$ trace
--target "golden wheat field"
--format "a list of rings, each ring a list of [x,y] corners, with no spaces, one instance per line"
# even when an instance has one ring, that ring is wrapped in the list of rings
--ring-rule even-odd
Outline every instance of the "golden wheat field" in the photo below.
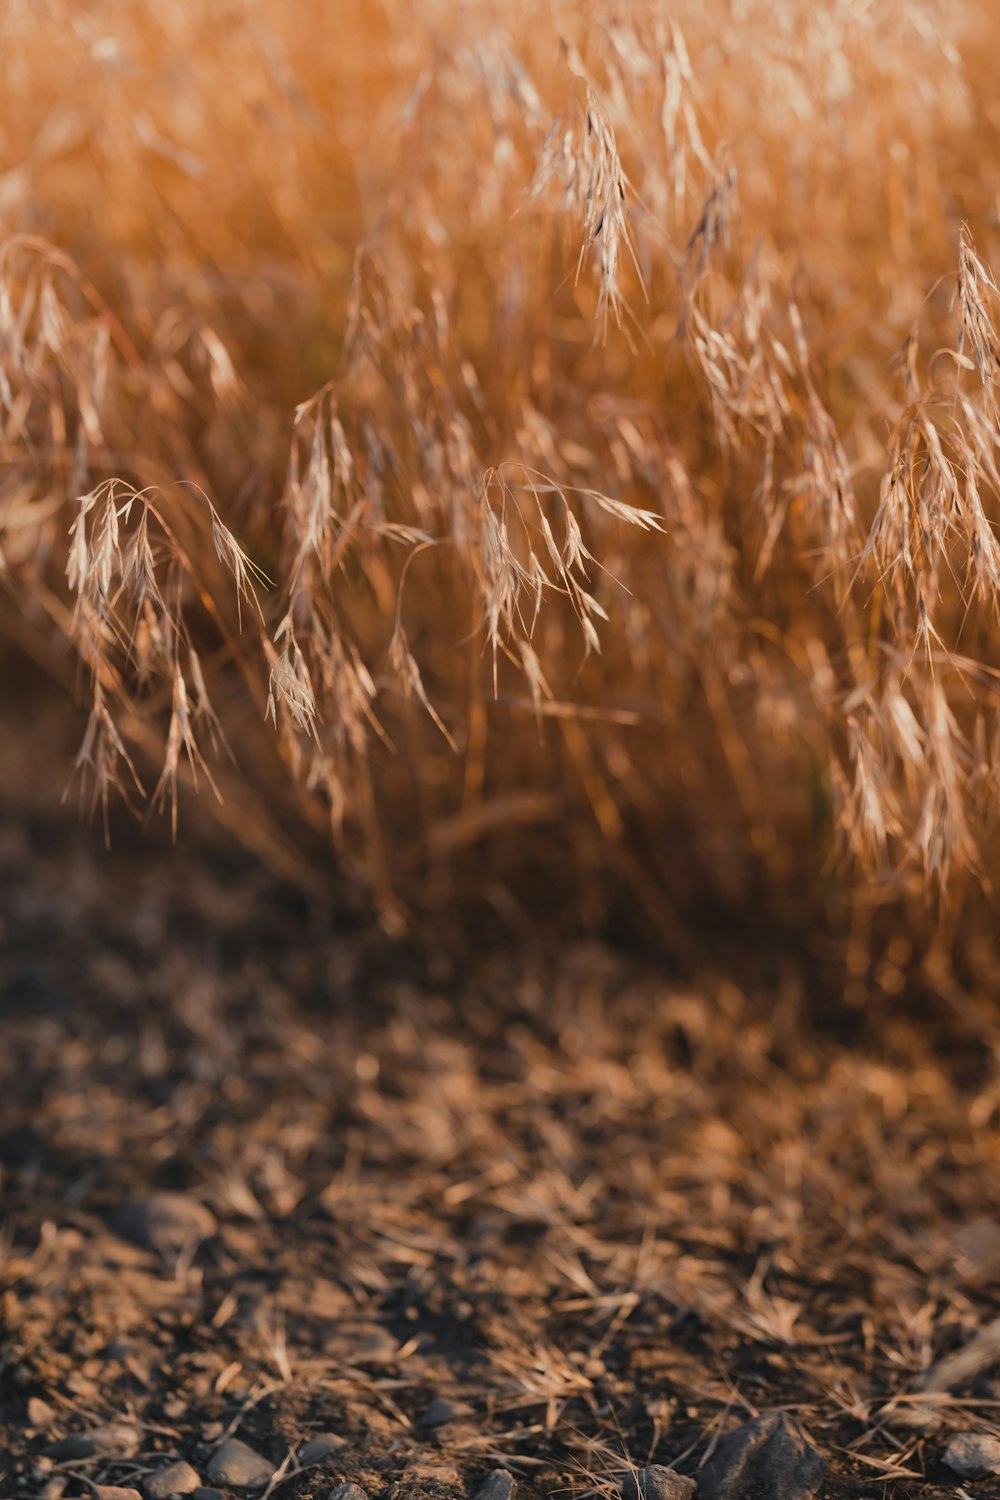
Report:
[[[0,1493],[47,1500],[275,1493],[301,1500],[569,1494],[700,1500],[987,1496],[999,1470],[998,829],[1000,806],[1000,7],[978,0],[0,0],[0,669],[7,725],[0,757],[0,1219]],[[960,1445],[996,1452],[981,1476]]]

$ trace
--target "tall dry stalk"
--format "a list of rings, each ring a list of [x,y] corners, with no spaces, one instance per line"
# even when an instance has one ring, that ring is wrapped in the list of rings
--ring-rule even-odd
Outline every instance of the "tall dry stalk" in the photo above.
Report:
[[[985,0],[684,1],[667,16],[652,0],[523,7],[327,0],[291,9],[263,0],[136,7],[34,0],[7,6],[0,38],[10,77],[0,108],[0,540],[9,632],[38,652],[72,641],[88,716],[79,761],[89,795],[176,804],[183,773],[249,805],[288,805],[273,783],[276,744],[305,819],[329,827],[343,861],[364,872],[390,922],[421,901],[451,901],[473,868],[479,895],[502,906],[553,888],[590,918],[621,898],[665,926],[701,904],[769,902],[804,917],[801,890],[991,891],[999,780],[997,711],[1000,296],[993,273],[1000,174],[987,44],[1000,22]]]

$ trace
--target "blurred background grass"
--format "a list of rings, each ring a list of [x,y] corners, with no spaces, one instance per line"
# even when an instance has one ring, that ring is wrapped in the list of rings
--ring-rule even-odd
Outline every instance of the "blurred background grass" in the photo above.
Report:
[[[230,833],[305,885],[335,869],[396,931],[443,931],[475,909],[518,929],[542,917],[578,931],[651,934],[680,955],[699,930],[834,936],[857,974],[931,941],[955,950],[989,930],[996,848],[996,401],[997,108],[988,59],[1000,21],[986,0],[680,3],[500,5],[347,0],[75,5],[13,2],[0,23],[7,84],[0,106],[0,614],[9,712],[24,714],[49,681],[78,740],[83,802],[179,803],[182,834],[195,779]],[[69,777],[73,757],[40,731],[37,750]]]

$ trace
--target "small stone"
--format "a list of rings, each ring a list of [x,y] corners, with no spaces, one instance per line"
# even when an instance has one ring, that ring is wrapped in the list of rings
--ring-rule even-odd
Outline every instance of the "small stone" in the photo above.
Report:
[[[143,1500],[138,1491],[130,1487],[96,1485],[93,1491],[96,1500]]]
[[[72,1435],[55,1441],[47,1445],[45,1452],[47,1457],[58,1462],[71,1461],[92,1457],[95,1451],[89,1435],[81,1433]]]
[[[345,1439],[330,1431],[318,1434],[302,1445],[297,1454],[297,1458],[300,1465],[305,1466],[321,1463],[345,1446]]]
[[[623,1479],[621,1489],[623,1500],[690,1500],[696,1489],[695,1481],[665,1466],[652,1465],[647,1467],[630,1470]]]
[[[438,1427],[473,1415],[473,1408],[461,1401],[452,1401],[446,1398],[439,1397],[432,1401],[430,1405],[423,1414],[423,1422],[428,1427]]]
[[[1000,1473],[1000,1439],[990,1435],[966,1432],[953,1436],[945,1449],[944,1462],[954,1471],[963,1477],[972,1480]]]
[[[28,1420],[31,1427],[35,1429],[42,1430],[49,1428],[52,1424],[54,1417],[54,1412],[47,1402],[37,1397],[31,1397],[28,1402]]]
[[[188,1195],[171,1192],[156,1192],[125,1204],[112,1218],[112,1227],[120,1237],[145,1249],[156,1251],[165,1257],[195,1252],[202,1242],[215,1234],[217,1229],[215,1217],[205,1205]]]
[[[785,1413],[772,1411],[746,1423],[722,1441],[699,1477],[698,1489],[700,1500],[742,1500],[750,1494],[757,1500],[811,1500],[820,1486],[825,1468],[824,1459],[808,1440],[799,1425]]]
[[[251,1448],[238,1439],[230,1438],[223,1442],[213,1455],[207,1468],[208,1477],[225,1485],[246,1488],[264,1488],[274,1475],[274,1466]]]
[[[474,1500],[512,1500],[515,1489],[515,1479],[507,1470],[499,1469],[492,1472],[485,1477],[475,1491]]]
[[[129,1423],[112,1423],[86,1432],[72,1435],[48,1445],[45,1451],[57,1461],[69,1461],[95,1457],[106,1458],[132,1458],[138,1453],[140,1446],[140,1436],[138,1430]]]
[[[200,1476],[187,1461],[180,1460],[172,1463],[146,1478],[143,1484],[143,1492],[147,1500],[175,1500],[175,1497],[191,1495],[201,1486]]]
[[[355,1483],[344,1482],[335,1486],[328,1491],[326,1500],[369,1500],[366,1491]]]
[[[62,1500],[66,1487],[66,1479],[63,1475],[54,1476],[45,1483],[40,1492],[40,1500]]]

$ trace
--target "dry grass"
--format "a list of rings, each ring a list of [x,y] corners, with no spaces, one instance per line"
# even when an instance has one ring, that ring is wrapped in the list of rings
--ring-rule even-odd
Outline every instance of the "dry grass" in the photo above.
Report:
[[[228,0],[143,6],[14,0],[0,23],[6,78],[0,109],[0,538],[7,633],[56,672],[71,641],[89,714],[78,764],[86,799],[118,794],[176,809],[180,780],[220,787],[253,837],[290,857],[296,841],[285,781],[306,824],[326,828],[397,929],[413,907],[450,907],[470,888],[503,910],[551,890],[593,923],[621,899],[665,931],[697,905],[758,903],[800,921],[888,902],[915,908],[946,890],[954,912],[997,881],[1000,348],[997,281],[998,118],[989,60],[1000,22],[989,0],[732,0],[574,4]]]

